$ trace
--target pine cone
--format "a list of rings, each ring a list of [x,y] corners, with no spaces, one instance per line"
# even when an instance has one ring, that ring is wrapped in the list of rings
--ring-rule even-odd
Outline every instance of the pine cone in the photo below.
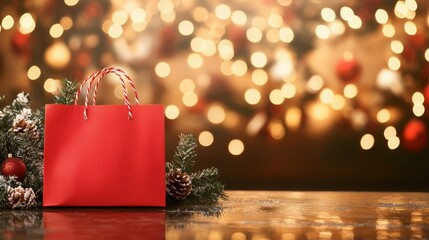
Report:
[[[37,130],[37,126],[32,120],[20,119],[22,120],[15,121],[12,126],[11,131],[17,134],[22,133],[28,133],[34,138],[39,138],[39,134]]]
[[[169,172],[166,177],[166,186],[167,194],[173,198],[177,200],[183,200],[191,193],[192,189],[192,183],[190,178],[188,174],[184,172],[183,174],[180,169],[174,169]]]
[[[15,188],[8,186],[8,201],[9,205],[12,209],[17,208],[26,209],[37,206],[36,205],[36,197],[34,191],[30,188],[24,188],[20,186]]]

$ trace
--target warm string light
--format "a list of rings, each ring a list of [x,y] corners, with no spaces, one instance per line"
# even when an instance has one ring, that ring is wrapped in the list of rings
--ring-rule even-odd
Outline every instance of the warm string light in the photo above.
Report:
[[[256,109],[267,102],[285,108],[280,121],[271,119],[264,120],[269,136],[279,141],[288,135],[286,130],[299,128],[304,113],[319,121],[328,121],[336,111],[340,111],[347,116],[356,128],[362,127],[370,116],[358,109],[351,109],[351,103],[358,99],[364,90],[357,82],[346,82],[342,87],[331,86],[331,80],[317,75],[305,77],[297,70],[298,62],[297,57],[291,47],[299,33],[285,17],[282,8],[291,6],[292,0],[277,0],[278,6],[270,9],[267,15],[254,15],[230,3],[211,3],[202,5],[192,1],[186,3],[170,0],[150,1],[146,4],[133,3],[121,5],[113,2],[109,17],[102,19],[102,31],[115,43],[130,44],[130,52],[137,52],[135,46],[129,43],[133,39],[140,39],[139,35],[152,35],[153,26],[174,26],[173,32],[177,31],[175,38],[182,38],[188,41],[189,52],[183,54],[187,68],[192,71],[200,71],[212,67],[211,61],[219,62],[217,69],[223,75],[245,83],[238,89],[243,92],[240,96],[244,103]],[[406,47],[403,35],[414,36],[424,30],[415,18],[419,7],[415,0],[398,0],[395,5],[393,11],[388,13],[386,9],[377,9],[372,17],[380,26],[380,31],[388,40],[390,52],[386,55],[386,68],[381,70],[376,78],[376,85],[379,89],[391,91],[398,96],[403,96],[404,89],[400,72],[406,65],[402,56]],[[95,48],[101,40],[96,34],[80,37],[71,37],[67,42],[63,39],[66,31],[71,31],[80,24],[70,16],[63,16],[58,22],[50,23],[49,36],[55,40],[45,51],[45,62],[49,67],[59,70],[69,65],[72,60],[72,54],[83,47]],[[325,7],[320,9],[320,21],[308,28],[317,39],[328,43],[346,32],[358,31],[365,27],[364,18],[350,6],[343,6],[335,8]],[[170,104],[165,107],[165,116],[171,120],[178,119],[186,108],[193,108],[204,99],[190,75],[178,84],[181,95],[181,104]],[[226,126],[232,126],[243,119],[222,103],[216,103],[207,105],[205,115],[210,124]],[[1,19],[0,32],[16,28],[23,34],[31,34],[36,28],[36,17],[29,13],[24,13],[19,18],[6,15]],[[166,82],[175,76],[175,63],[168,58],[161,58],[155,63],[154,70],[156,77]],[[425,114],[424,97],[419,91],[412,94],[412,109],[415,117],[421,117]],[[380,124],[392,124],[392,109],[381,108],[376,110],[375,119]],[[27,75],[30,80],[41,80],[43,65],[28,67]],[[306,94],[314,94],[317,98],[306,108],[294,106]],[[55,93],[57,80],[47,78],[44,85],[46,91]],[[201,132],[199,142],[206,147],[211,145],[209,132]],[[396,149],[400,143],[398,139],[391,137],[387,138],[389,149]],[[79,0],[64,0],[64,4],[71,9],[80,4]],[[242,39],[230,37],[232,27],[237,27],[237,35],[242,31]],[[369,137],[365,137],[365,144],[361,143],[363,149],[373,148]],[[423,50],[425,59],[429,63],[429,47]],[[249,46],[244,54],[239,48],[243,45]],[[85,53],[78,59],[85,59]]]

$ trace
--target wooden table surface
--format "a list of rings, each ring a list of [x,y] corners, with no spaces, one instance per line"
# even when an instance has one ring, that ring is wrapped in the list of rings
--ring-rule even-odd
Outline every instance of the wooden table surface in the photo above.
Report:
[[[197,239],[219,240],[224,239],[245,240],[280,239],[429,239],[429,193],[369,192],[303,192],[269,191],[227,191],[229,199],[218,206],[180,206],[161,208],[56,208],[25,210],[0,210],[0,239]]]

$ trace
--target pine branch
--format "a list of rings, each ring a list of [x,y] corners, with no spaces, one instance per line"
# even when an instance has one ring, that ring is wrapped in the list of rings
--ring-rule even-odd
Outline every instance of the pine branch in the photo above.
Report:
[[[59,94],[55,96],[55,103],[60,104],[73,104],[75,99],[75,95],[78,87],[76,83],[67,79],[66,78],[63,82],[62,87],[59,91],[61,92]]]
[[[8,206],[8,186],[13,187],[17,187],[21,185],[21,183],[15,180],[15,177],[5,177],[1,175],[0,176],[0,208],[7,208]]]
[[[21,158],[25,162],[27,169],[27,173],[24,182],[21,184],[26,187],[31,187],[40,201],[42,197],[43,173],[43,153],[44,131],[43,125],[44,123],[44,115],[43,110],[31,111],[30,106],[31,102],[28,97],[28,94],[20,93],[12,103],[0,110],[1,115],[0,120],[0,165],[10,152],[14,156]],[[13,124],[18,117],[33,122],[36,126],[35,131],[37,137],[35,137],[34,133],[26,132],[16,132],[12,131]],[[0,204],[0,208],[5,207],[3,203],[5,191],[7,191],[7,185],[14,184],[16,183],[12,181],[3,177],[0,181]]]
[[[174,160],[171,162],[167,163],[167,172],[174,169],[181,169],[183,173],[184,172],[190,173],[195,164],[196,150],[197,145],[195,140],[192,134],[180,134],[179,136],[179,140],[174,156]]]
[[[224,184],[220,179],[218,169],[214,167],[201,170],[195,172],[191,171],[195,164],[196,150],[197,144],[192,134],[179,134],[179,141],[175,152],[173,161],[166,163],[166,173],[179,168],[181,172],[185,172],[189,175],[192,185],[192,192],[183,200],[175,200],[167,194],[167,202],[174,204],[216,204],[221,199],[226,199],[227,197],[224,191]]]
[[[221,181],[219,175],[218,168],[212,167],[195,172],[190,175],[193,186],[193,190],[188,200],[192,203],[201,203],[210,204],[217,203],[221,199],[225,200],[227,197],[224,191],[224,185]]]

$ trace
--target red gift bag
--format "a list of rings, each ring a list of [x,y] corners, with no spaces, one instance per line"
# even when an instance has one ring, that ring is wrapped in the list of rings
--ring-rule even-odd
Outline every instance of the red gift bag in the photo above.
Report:
[[[165,206],[165,150],[164,111],[162,105],[139,105],[137,92],[131,79],[120,69],[110,67],[94,73],[83,81],[77,93],[74,105],[48,104],[45,109],[45,134],[43,206]],[[98,85],[103,76],[109,73],[114,73],[121,81],[124,93],[125,105],[95,105],[95,101]],[[134,92],[136,105],[131,105],[127,95],[127,89],[124,79],[127,79]],[[77,105],[77,101],[81,91],[87,82],[89,86],[86,92],[85,105]],[[93,105],[88,105],[91,86],[96,82],[93,94]]]

